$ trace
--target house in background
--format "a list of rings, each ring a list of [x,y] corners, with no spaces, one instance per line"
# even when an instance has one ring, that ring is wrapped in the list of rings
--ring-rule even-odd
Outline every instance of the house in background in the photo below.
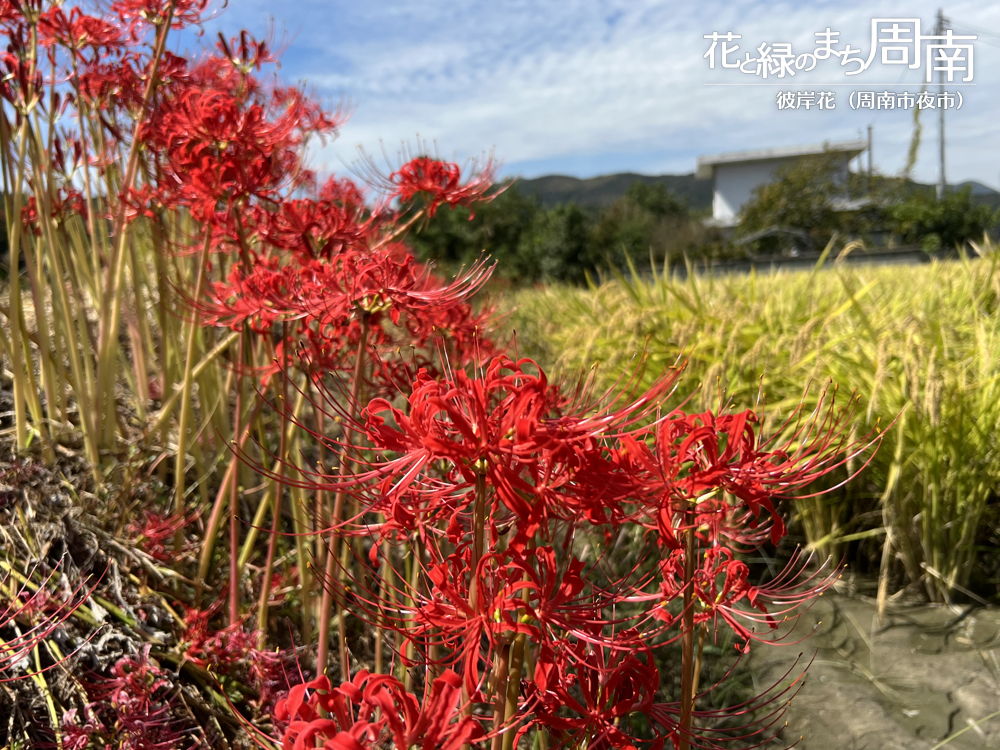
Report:
[[[732,153],[698,158],[695,179],[713,180],[713,212],[708,224],[723,229],[731,229],[738,224],[740,211],[752,196],[754,188],[771,181],[779,168],[790,164],[803,157],[831,153],[842,157],[845,181],[850,161],[869,149],[869,143],[866,139],[848,142],[832,143],[809,147],[790,147]]]

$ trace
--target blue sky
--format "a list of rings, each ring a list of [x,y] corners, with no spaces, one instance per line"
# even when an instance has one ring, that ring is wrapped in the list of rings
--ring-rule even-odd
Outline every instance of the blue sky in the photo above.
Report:
[[[414,146],[418,136],[443,157],[464,160],[491,151],[504,162],[504,173],[531,177],[554,172],[584,177],[626,170],[650,174],[693,172],[697,155],[855,139],[871,124],[874,128],[876,169],[893,174],[903,168],[912,132],[912,111],[853,111],[846,102],[851,91],[893,81],[895,93],[920,91],[922,71],[879,66],[852,78],[835,65],[802,74],[780,86],[709,86],[705,83],[762,81],[755,77],[708,67],[706,33],[732,31],[742,35],[740,56],[762,42],[792,42],[795,52],[812,50],[814,33],[828,27],[841,32],[840,40],[868,52],[872,17],[920,17],[929,34],[938,5],[925,2],[699,2],[626,2],[567,0],[550,3],[388,0],[364,3],[323,0],[233,0],[206,28],[208,42],[220,28],[233,35],[242,26],[260,35],[272,18],[277,36],[288,39],[280,76],[289,81],[301,80],[331,107],[343,98],[354,111],[337,140],[317,150],[313,163],[323,171],[345,172],[359,147],[394,158],[402,141]],[[975,86],[963,87],[964,105],[946,118],[948,182],[976,180],[998,188],[1000,179],[1000,3],[959,2],[944,9],[960,34],[972,27],[990,32],[975,42]],[[837,87],[836,110],[777,110],[777,90],[814,91],[831,82],[857,84]],[[913,176],[929,183],[937,179],[937,113],[924,111],[922,144]]]

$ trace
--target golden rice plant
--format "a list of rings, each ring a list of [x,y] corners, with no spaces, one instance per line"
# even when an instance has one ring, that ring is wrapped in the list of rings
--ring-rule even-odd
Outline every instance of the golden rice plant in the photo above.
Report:
[[[585,290],[559,287],[521,292],[510,301],[522,351],[568,372],[599,364],[608,380],[642,352],[649,358],[646,377],[652,379],[680,356],[687,360],[693,402],[704,408],[718,405],[721,391],[740,404],[764,396],[770,420],[781,420],[801,405],[807,412],[828,385],[838,388],[842,398],[856,391],[855,430],[861,435],[879,425],[892,427],[886,443],[866,472],[871,490],[864,496],[837,495],[796,501],[797,516],[812,548],[838,557],[847,541],[883,536],[883,573],[900,564],[909,582],[920,582],[930,600],[948,601],[955,590],[966,588],[975,560],[975,537],[987,503],[1000,482],[1000,453],[992,440],[1000,424],[1000,350],[997,313],[1000,284],[996,246],[987,241],[975,247],[977,256],[910,266],[849,265],[825,255],[814,269],[733,275],[671,274],[668,268],[649,277],[616,278]]]

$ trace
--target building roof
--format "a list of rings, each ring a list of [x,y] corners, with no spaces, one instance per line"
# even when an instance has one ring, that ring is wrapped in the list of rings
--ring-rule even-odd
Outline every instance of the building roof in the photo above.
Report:
[[[826,152],[844,153],[852,157],[866,150],[869,144],[866,139],[846,142],[832,143],[827,142],[821,145],[801,147],[783,147],[752,151],[745,151],[697,158],[696,179],[712,179],[715,166],[728,164],[762,162],[816,155]]]

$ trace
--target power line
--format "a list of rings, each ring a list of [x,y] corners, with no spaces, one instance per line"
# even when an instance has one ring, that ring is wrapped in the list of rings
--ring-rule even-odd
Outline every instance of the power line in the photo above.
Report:
[[[980,35],[985,35],[992,38],[983,39],[983,38],[976,40],[991,46],[1000,47],[1000,33],[991,31],[986,29],[959,21],[957,22],[951,18],[951,26],[959,30],[975,32]]]
[[[952,26],[957,26],[967,30],[973,31],[977,33],[995,37],[1000,40],[1000,32],[990,30],[952,18],[950,22]]]

